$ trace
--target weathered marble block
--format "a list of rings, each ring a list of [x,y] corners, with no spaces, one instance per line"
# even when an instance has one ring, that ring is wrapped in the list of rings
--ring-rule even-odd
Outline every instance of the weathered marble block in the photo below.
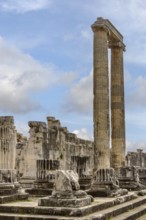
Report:
[[[73,207],[73,208],[86,206],[91,204],[92,198],[90,195],[86,195],[88,194],[84,191],[80,190],[80,187],[78,181],[79,177],[78,177],[77,173],[74,172],[70,170],[64,171],[66,170],[57,170],[56,173],[54,189],[52,193],[52,196],[46,197],[39,200],[38,205],[41,206],[60,207]]]

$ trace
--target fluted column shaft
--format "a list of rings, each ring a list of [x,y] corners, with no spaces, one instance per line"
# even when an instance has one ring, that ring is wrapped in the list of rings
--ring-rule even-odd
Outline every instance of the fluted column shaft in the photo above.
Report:
[[[112,42],[114,43],[110,45],[111,47],[111,112],[112,142],[112,167],[118,172],[119,167],[125,165],[125,116],[124,97],[124,81],[123,60],[123,50],[124,48],[121,42]]]
[[[107,28],[103,25],[99,25],[95,22],[92,26],[92,27],[94,34],[94,61],[93,68],[94,68],[93,72],[94,72],[93,78],[94,90],[94,102],[93,106],[94,112],[94,162],[94,169],[97,170],[95,169],[109,168],[110,166],[110,159],[109,145],[110,141],[109,136],[109,87],[108,66],[108,57]]]

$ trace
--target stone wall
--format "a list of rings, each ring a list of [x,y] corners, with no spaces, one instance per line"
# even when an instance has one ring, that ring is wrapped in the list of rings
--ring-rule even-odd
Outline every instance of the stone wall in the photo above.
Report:
[[[26,162],[25,158],[28,145],[28,142],[27,137],[26,137],[19,133],[17,133],[17,138],[16,153],[16,162],[15,167],[17,171],[17,176],[19,177],[17,178],[22,177],[23,173],[24,173],[25,165],[25,160]]]
[[[68,170],[69,169],[76,171],[79,175],[79,176],[86,175],[92,175],[94,163],[93,142],[85,140],[78,138],[75,134],[68,132],[67,128],[61,126],[60,121],[52,117],[47,117],[48,123],[48,137],[49,155],[49,159],[58,160],[60,161],[60,169]]]
[[[18,133],[17,138],[17,147],[16,168],[20,176],[26,177],[30,177],[35,179],[37,175],[41,176],[41,172],[46,173],[49,166],[47,164],[57,162],[58,160],[59,168],[60,169],[68,170],[71,169],[77,172],[80,177],[92,175],[94,164],[94,153],[93,142],[85,140],[78,138],[75,134],[68,132],[67,127],[62,127],[60,121],[52,117],[47,117],[47,124],[44,122],[30,121],[28,124],[30,128],[29,132],[29,136],[28,140]]]
[[[30,121],[29,123],[28,121],[29,128],[30,126],[29,133],[28,144],[26,150],[24,165],[24,171],[23,176],[26,177],[30,177],[35,179],[37,170],[36,167],[36,161],[39,159],[43,159],[47,157],[46,153],[47,151],[47,127],[45,122]]]
[[[12,169],[12,171],[15,167],[16,148],[16,130],[14,124],[14,120],[12,116],[1,116],[0,119],[0,169]]]
[[[128,152],[126,156],[126,165],[129,166],[133,166],[144,167],[142,168],[146,167],[146,153],[144,153],[142,149],[137,149],[137,152]]]

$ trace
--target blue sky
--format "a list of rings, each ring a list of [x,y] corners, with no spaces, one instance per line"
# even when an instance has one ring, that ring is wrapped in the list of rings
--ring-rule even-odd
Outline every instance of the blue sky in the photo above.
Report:
[[[63,126],[67,126],[69,131],[75,131],[80,137],[87,138],[92,138],[93,128],[92,105],[92,77],[93,55],[93,34],[90,26],[94,23],[97,17],[101,17],[109,19],[123,35],[126,46],[126,52],[124,53],[125,91],[126,123],[126,136],[127,150],[133,150],[137,148],[144,148],[146,151],[146,24],[146,7],[145,0],[81,0],[0,0],[0,86],[1,90],[0,95],[0,115],[13,115],[15,118],[15,122],[17,130],[22,133],[27,134],[29,129],[27,124],[29,120],[46,121],[46,116],[54,116],[61,121]]]

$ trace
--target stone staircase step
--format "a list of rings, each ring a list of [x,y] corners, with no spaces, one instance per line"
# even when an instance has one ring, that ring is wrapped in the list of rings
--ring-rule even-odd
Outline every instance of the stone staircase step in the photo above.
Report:
[[[146,209],[146,205],[140,205],[142,206],[133,209],[125,213],[123,213],[117,216],[111,218],[111,220],[118,220],[116,219],[121,220],[146,220],[146,215],[145,216],[145,218],[138,218],[144,214],[145,214],[146,214]]]
[[[37,202],[35,201],[31,203],[31,202],[25,204],[23,203],[20,204],[16,203],[11,203],[3,205],[0,205],[0,219],[5,220],[38,220],[40,219],[45,220],[49,219],[56,220],[73,220],[77,219],[84,220],[108,220],[114,218],[112,219],[118,220],[123,220],[122,217],[126,214],[132,212],[137,209],[138,214],[134,214],[139,217],[144,214],[146,213],[146,206],[143,205],[146,203],[146,195],[137,197],[136,198],[135,194],[131,194],[126,196],[116,198],[112,198],[107,201],[103,199],[99,202],[98,199],[90,206],[79,208],[72,209],[72,208],[59,207],[54,209],[50,207],[41,207],[37,206]],[[132,220],[134,219],[130,218],[126,219]],[[65,215],[66,217],[63,216]],[[121,219],[120,218],[121,215]]]
[[[83,220],[109,220],[107,219],[113,220],[111,219],[118,220],[132,220],[137,218],[131,218],[133,212],[133,217],[134,215],[134,211],[138,218],[139,217],[144,214],[146,213],[146,205],[142,205],[146,203],[146,196],[142,196],[144,197],[139,197],[133,200],[127,202],[121,203],[123,204],[116,205],[113,207],[108,208],[91,214],[85,217],[81,218]],[[125,218],[122,216],[130,214],[130,218]]]
[[[26,214],[28,215],[24,214],[20,214],[4,213],[0,213],[0,220],[42,220],[40,219],[45,220],[74,220],[74,218],[64,217],[59,216],[55,216],[39,215],[33,215],[29,214],[31,215]]]
[[[146,220],[146,214],[144,215],[143,215],[136,220]]]
[[[89,213],[102,212],[100,211],[114,206],[118,203],[122,201],[123,202],[134,200],[137,198],[134,193],[131,193],[131,194],[123,196],[124,197],[114,198],[107,199],[109,200],[103,199],[97,200],[90,205],[89,206],[81,207],[82,208],[57,207],[54,209],[51,207],[45,207],[37,206],[37,202],[36,201],[34,202],[32,201],[28,202],[12,203],[0,205],[0,213],[5,213],[30,214],[38,215],[40,214],[45,215],[66,216],[72,216],[76,217],[77,216],[81,217],[87,215],[91,214]]]

